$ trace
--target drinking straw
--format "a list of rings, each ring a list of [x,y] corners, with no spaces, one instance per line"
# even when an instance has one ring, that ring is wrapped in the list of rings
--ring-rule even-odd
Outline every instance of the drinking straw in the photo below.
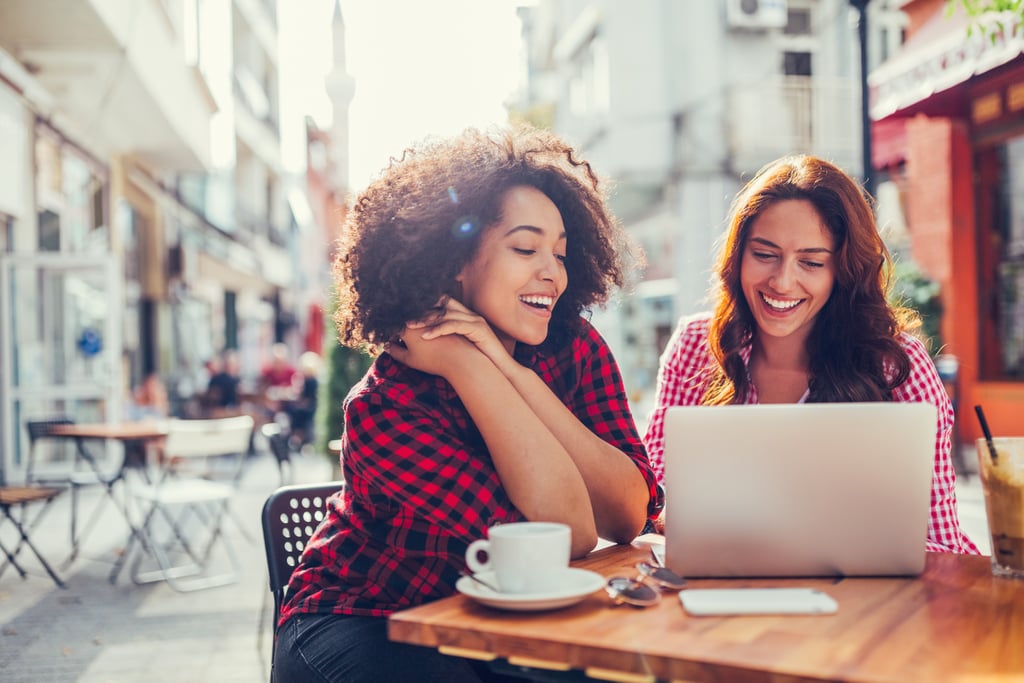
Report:
[[[993,438],[986,419],[981,405],[975,405],[974,409],[986,441],[993,463],[996,463],[998,459],[997,452],[993,442]]]

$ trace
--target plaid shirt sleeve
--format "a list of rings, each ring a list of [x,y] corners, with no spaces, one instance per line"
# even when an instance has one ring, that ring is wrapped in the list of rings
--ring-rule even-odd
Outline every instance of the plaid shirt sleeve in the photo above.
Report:
[[[935,442],[935,454],[931,494],[931,510],[926,547],[929,551],[979,554],[978,548],[962,531],[960,527],[955,489],[956,477],[951,458],[951,434],[954,418],[954,413],[951,403],[932,360],[924,346],[917,338],[904,333],[900,341],[911,362],[911,372],[909,378],[894,391],[894,400],[901,402],[927,402],[936,406],[938,415]]]
[[[655,404],[648,421],[644,439],[652,467],[659,482],[663,482],[664,472],[664,416],[668,407],[698,405],[705,390],[704,380],[710,357],[707,341],[707,337],[710,320],[706,313],[680,320],[660,360],[657,380]]]
[[[649,491],[648,518],[655,518],[665,504],[663,491],[652,469],[645,446],[639,435],[625,392],[620,370],[607,343],[589,322],[584,332],[572,347],[573,361],[571,365],[559,362],[558,366],[580,368],[576,376],[578,383],[563,399],[567,406],[582,423],[603,440],[615,446],[634,462],[644,479]],[[550,386],[559,384],[550,376],[545,380]]]

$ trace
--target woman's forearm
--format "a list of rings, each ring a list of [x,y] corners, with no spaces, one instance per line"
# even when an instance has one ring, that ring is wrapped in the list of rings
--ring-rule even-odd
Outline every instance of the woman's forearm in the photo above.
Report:
[[[578,466],[546,422],[490,360],[478,353],[447,378],[460,397],[486,442],[496,469],[509,498],[528,519],[564,522],[573,530],[572,555],[577,558],[590,551],[596,544],[598,532],[589,487]]]
[[[528,368],[517,364],[502,370],[514,388],[538,418],[555,437],[574,462],[585,482],[593,509],[598,534],[603,538],[619,543],[629,542],[642,530],[646,519],[649,493],[643,477],[632,460],[618,448],[600,438],[578,419],[549,388],[538,375]]]

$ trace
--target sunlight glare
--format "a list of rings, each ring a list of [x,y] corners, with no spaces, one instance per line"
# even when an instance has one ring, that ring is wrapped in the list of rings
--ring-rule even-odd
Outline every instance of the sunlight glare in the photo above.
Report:
[[[355,191],[361,188],[409,144],[430,135],[450,135],[472,125],[483,127],[508,120],[505,104],[519,85],[521,66],[520,24],[515,8],[522,3],[511,0],[345,0],[342,5],[347,31],[348,70],[357,82],[350,113],[350,181]]]

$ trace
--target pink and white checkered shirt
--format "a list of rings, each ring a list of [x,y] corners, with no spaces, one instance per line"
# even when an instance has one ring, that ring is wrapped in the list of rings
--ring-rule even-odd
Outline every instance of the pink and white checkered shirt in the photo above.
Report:
[[[936,406],[938,415],[932,484],[930,517],[926,547],[929,551],[979,554],[977,547],[960,529],[955,490],[956,477],[951,458],[951,433],[954,417],[951,403],[931,358],[921,341],[911,335],[902,334],[899,342],[911,361],[910,377],[894,391],[893,400],[900,402],[928,402]],[[664,417],[666,409],[671,406],[700,404],[706,390],[706,376],[713,359],[710,354],[707,339],[710,321],[706,313],[680,321],[660,360],[655,404],[644,439],[652,467],[659,482],[664,482]],[[757,388],[752,385],[747,403],[759,403]],[[743,352],[744,363],[749,363],[750,347]],[[671,504],[671,492],[667,492],[667,503]]]

